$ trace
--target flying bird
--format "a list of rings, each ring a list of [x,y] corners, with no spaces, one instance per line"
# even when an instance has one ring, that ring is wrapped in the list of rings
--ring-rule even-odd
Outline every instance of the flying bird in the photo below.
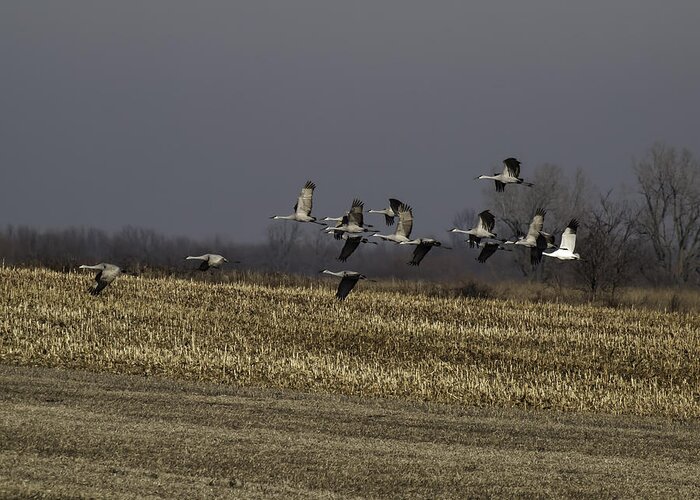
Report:
[[[479,246],[482,250],[476,259],[479,263],[485,263],[488,258],[492,256],[496,251],[501,250],[508,251],[512,251],[501,244],[496,242],[484,241],[479,244]]]
[[[343,271],[335,272],[325,269],[319,272],[342,278],[340,282],[335,296],[339,301],[343,301],[355,286],[359,280],[364,279],[370,281],[366,276],[358,272],[352,271]]]
[[[373,244],[377,245],[377,242],[371,241],[361,235],[357,235],[349,233],[346,233],[341,237],[346,240],[340,254],[337,259],[342,262],[345,262],[350,255],[356,250],[361,243],[368,244]]]
[[[562,235],[560,245],[558,249],[552,252],[547,253],[543,253],[543,255],[561,260],[580,260],[580,256],[578,253],[574,253],[576,242],[576,235],[579,225],[579,221],[574,217],[567,226]]]
[[[418,266],[428,252],[434,247],[440,247],[446,249],[451,249],[451,247],[443,246],[440,241],[430,238],[420,238],[412,240],[399,242],[402,245],[416,245],[411,261],[408,262],[409,265]]]
[[[394,198],[389,198],[389,207],[381,210],[369,210],[368,213],[384,214],[385,218],[385,221],[388,227],[394,224],[395,219],[399,214],[399,209],[402,204],[403,203]]]
[[[229,260],[220,255],[216,254],[211,254],[207,253],[199,256],[187,256],[184,260],[197,260],[202,261],[198,269],[201,271],[206,271],[211,268],[216,269],[220,269],[224,263],[228,263]],[[239,261],[233,261],[233,263],[239,263]]]
[[[476,226],[468,230],[464,230],[456,228],[451,229],[450,232],[467,234],[469,235],[468,239],[469,247],[472,248],[479,246],[482,238],[496,238],[496,233],[492,232],[495,225],[495,217],[488,209],[478,214],[478,222]]]
[[[529,227],[528,232],[525,236],[521,236],[516,242],[504,242],[507,244],[513,244],[527,247],[531,249],[531,264],[534,266],[540,263],[542,259],[542,255],[545,249],[554,248],[554,236],[543,231],[544,218],[546,214],[546,210],[539,208],[534,215]]]
[[[311,216],[313,201],[313,192],[316,186],[313,182],[307,181],[302,189],[299,197],[293,209],[294,213],[290,215],[284,216],[277,215],[270,217],[271,219],[284,220],[291,220],[299,222],[309,222],[324,225],[326,225],[317,221],[315,217]]]
[[[494,180],[497,193],[498,192],[503,192],[506,184],[522,184],[526,186],[532,187],[534,184],[525,181],[519,177],[520,173],[520,162],[515,158],[511,157],[504,160],[504,168],[501,174],[496,173],[491,176],[487,175],[481,175],[475,179],[481,179]]]
[[[389,235],[374,234],[372,235],[381,239],[398,243],[409,241],[413,226],[413,212],[411,207],[403,203],[397,207],[397,211],[399,220],[394,233]]]
[[[345,216],[344,215],[336,226],[331,228],[325,228],[324,230],[335,235],[338,240],[343,233],[354,233],[375,232],[365,227],[363,214],[364,204],[361,200],[356,198],[353,201],[350,209]]]
[[[98,272],[96,276],[94,285],[90,287],[90,293],[95,296],[96,296],[118,277],[123,271],[121,268],[115,265],[107,263],[100,263],[95,265],[82,265],[78,268],[82,269],[97,270]]]

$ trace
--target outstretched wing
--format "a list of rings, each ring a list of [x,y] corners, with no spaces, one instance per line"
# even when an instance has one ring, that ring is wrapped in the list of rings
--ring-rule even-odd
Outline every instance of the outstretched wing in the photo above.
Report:
[[[431,249],[432,245],[419,244],[416,248],[413,253],[412,260],[408,263],[413,266],[418,266],[425,256]]]
[[[413,217],[412,208],[405,204],[401,204],[398,211],[399,221],[395,234],[399,236],[403,236],[409,238],[412,231],[413,221]]]
[[[542,258],[543,251],[548,248],[548,242],[552,236],[550,235],[539,234],[536,238],[536,246],[531,248],[531,263],[534,267],[541,262]]]
[[[342,217],[342,219],[336,224],[336,228],[344,227],[347,228],[348,222],[349,221],[348,214],[347,214]],[[333,230],[333,235],[336,240],[340,240],[342,238],[344,231],[339,230],[335,230],[334,232]]]
[[[499,192],[504,192],[505,185],[506,184],[497,180],[495,181],[496,191]]]
[[[498,249],[499,245],[496,243],[486,243],[483,248],[478,257],[477,258],[478,263],[485,263],[487,259],[495,253]]]
[[[359,279],[359,276],[349,277],[351,276],[345,276],[340,282],[336,294],[336,298],[341,301],[343,301],[354,287]]]
[[[503,174],[512,177],[518,178],[520,174],[520,162],[515,158],[511,157],[504,160],[504,169]]]
[[[555,242],[555,238],[553,234],[545,233],[546,232],[541,232],[540,234],[543,238],[543,247],[541,248],[546,249],[555,247],[557,246],[553,243]],[[542,245],[541,244],[539,238],[537,241],[538,246]]]
[[[575,218],[570,221],[562,235],[560,247],[568,250],[573,253],[575,249],[576,241],[576,236],[577,230],[579,226],[579,221]]]
[[[531,265],[534,266],[538,265],[541,261],[543,252],[540,248],[536,247],[532,247],[531,250]]]
[[[306,216],[310,215],[312,208],[312,204],[313,192],[316,186],[313,182],[307,181],[302,189],[296,205],[295,205],[294,209],[297,214]]]
[[[391,210],[395,213],[393,214],[398,214],[400,206],[402,205],[402,202],[397,199],[391,198],[389,199],[389,203]]]
[[[394,215],[385,215],[385,219],[387,226],[391,226],[394,224],[395,218],[399,213],[400,208],[402,204],[398,199],[390,198],[389,200],[390,208]]]
[[[202,261],[198,269],[201,271],[206,271],[208,270],[210,266],[208,261]]]
[[[536,242],[539,235],[543,228],[544,216],[546,215],[546,211],[542,208],[538,208],[533,218],[529,227],[527,235],[527,239],[531,239]]]
[[[495,225],[495,217],[488,209],[478,214],[479,220],[478,228],[479,227],[491,233]]]
[[[348,219],[350,224],[356,225],[363,228],[363,211],[364,203],[358,199],[354,199],[350,210],[348,213]]]
[[[479,245],[481,241],[481,238],[470,234],[468,240],[467,240],[469,244],[469,248],[473,248]]]
[[[99,295],[102,290],[108,286],[111,281],[104,278],[103,275],[103,271],[100,271],[95,277],[95,284],[90,288],[90,293],[95,296]]]
[[[361,238],[348,238],[345,243],[337,260],[342,261],[340,262],[345,262],[350,255],[357,249],[361,242]]]

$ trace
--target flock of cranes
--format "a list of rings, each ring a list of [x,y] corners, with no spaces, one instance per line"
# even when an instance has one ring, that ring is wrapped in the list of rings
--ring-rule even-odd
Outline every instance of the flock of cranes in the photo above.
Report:
[[[275,215],[269,218],[276,220],[284,220],[322,225],[324,231],[338,240],[344,241],[338,260],[344,263],[361,244],[379,244],[373,238],[399,245],[410,245],[415,246],[409,265],[418,266],[433,247],[451,249],[435,238],[411,238],[414,217],[412,207],[394,198],[389,198],[389,207],[379,210],[368,210],[367,214],[383,214],[387,226],[397,225],[392,234],[382,234],[364,221],[364,203],[359,199],[354,199],[349,210],[340,217],[326,217],[320,221],[311,214],[313,206],[313,195],[316,185],[308,180],[302,188],[291,215]],[[496,218],[488,209],[479,213],[475,227],[468,229],[452,228],[449,232],[468,235],[466,241],[470,248],[481,248],[477,261],[483,263],[497,251],[512,251],[511,245],[529,248],[531,265],[538,265],[544,256],[561,260],[577,260],[581,258],[575,251],[576,233],[580,223],[575,218],[570,221],[562,235],[560,245],[555,245],[555,236],[544,231],[544,219],[547,211],[538,207],[533,217],[526,235],[518,237],[515,241],[499,239],[494,231]],[[502,172],[491,175],[480,175],[477,180],[494,180],[496,192],[504,192],[507,184],[534,186],[520,177],[520,162],[513,157],[503,160],[504,168]],[[92,266],[83,265],[79,268],[99,271],[89,293],[97,295],[123,272],[117,265],[102,263]],[[320,273],[342,278],[336,293],[337,299],[344,300],[359,280],[368,280],[365,275],[356,271],[345,270],[335,272],[324,268]],[[199,270],[204,271],[221,268],[228,260],[219,254],[205,254],[198,256],[187,256],[186,260],[200,261]]]

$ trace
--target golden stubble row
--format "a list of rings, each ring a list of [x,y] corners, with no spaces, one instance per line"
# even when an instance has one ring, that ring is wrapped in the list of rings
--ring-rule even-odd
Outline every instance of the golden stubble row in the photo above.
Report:
[[[91,370],[146,374],[216,382],[377,397],[392,397],[479,406],[514,406],[690,418],[700,417],[700,319],[697,314],[640,309],[612,309],[595,306],[520,302],[501,300],[427,297],[360,283],[344,304],[333,298],[336,281],[329,280],[306,286],[268,286],[249,282],[216,284],[170,278],[156,279],[121,277],[99,297],[85,293],[92,275],[57,273],[40,269],[0,269],[0,362],[27,365],[61,366]]]

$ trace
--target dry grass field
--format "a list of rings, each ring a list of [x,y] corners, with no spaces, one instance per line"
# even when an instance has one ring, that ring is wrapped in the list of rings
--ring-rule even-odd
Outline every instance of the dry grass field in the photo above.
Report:
[[[491,409],[341,396],[308,394],[276,389],[255,389],[142,376],[105,374],[59,369],[0,366],[0,498],[490,498],[697,498],[700,494],[700,424],[647,417],[595,415],[514,409]]]
[[[266,286],[246,282],[219,284],[181,279],[121,277],[97,299],[85,293],[93,275],[56,273],[44,269],[0,269],[0,363],[8,365],[63,367],[115,373],[155,375],[197,381],[368,397],[378,397],[482,407],[512,407],[659,417],[683,420],[700,418],[700,316],[697,311],[671,312],[649,308],[624,308],[472,298],[436,297],[385,289],[381,284],[361,283],[344,304],[333,299],[335,280],[312,283],[308,286]]]

